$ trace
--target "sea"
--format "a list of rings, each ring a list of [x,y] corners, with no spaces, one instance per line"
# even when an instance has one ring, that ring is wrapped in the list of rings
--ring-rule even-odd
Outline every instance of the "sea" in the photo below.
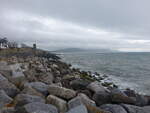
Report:
[[[108,76],[108,80],[113,82],[117,85],[118,85],[120,89],[122,89],[129,88],[134,90],[139,93],[150,95],[150,53],[142,52],[130,52],[128,53],[64,53],[60,55],[63,61],[64,61],[73,65],[72,66],[76,68],[80,68],[80,70],[90,71],[93,72],[97,72],[101,74],[104,74]]]

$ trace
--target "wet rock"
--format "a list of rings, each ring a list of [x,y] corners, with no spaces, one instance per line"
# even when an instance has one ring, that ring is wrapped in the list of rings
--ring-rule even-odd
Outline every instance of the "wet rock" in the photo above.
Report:
[[[25,94],[20,94],[16,96],[14,100],[14,104],[15,103],[17,107],[20,106],[22,106],[26,104],[36,102],[45,103],[45,100],[42,98],[38,96],[36,96]]]
[[[69,99],[70,99],[76,96],[76,92],[70,89],[64,88],[65,87],[60,87],[56,85],[52,84],[54,85],[50,85],[48,89],[49,93],[52,95],[54,95],[68,100]]]
[[[0,90],[0,109],[6,106],[6,105],[11,103],[13,99],[6,94],[3,90]]]
[[[79,93],[81,94],[77,94],[79,95],[68,102],[68,108],[71,109],[77,106],[84,104],[85,105],[89,105],[96,106],[95,102],[87,97],[85,94]]]
[[[123,104],[121,105],[125,108],[123,109],[126,109],[127,113],[147,113],[140,107],[132,105]],[[149,112],[148,111],[148,113],[149,113]]]
[[[74,108],[73,108],[66,113],[88,113],[87,109],[84,105],[80,105],[76,107]]]
[[[91,83],[89,81],[80,79],[76,79],[70,82],[71,87],[75,90],[82,90],[86,89],[86,87]]]
[[[105,92],[96,92],[93,96],[93,100],[95,101],[98,106],[103,105],[101,104],[106,104],[111,103],[111,97],[109,93]]]
[[[95,81],[97,82],[93,82],[86,87],[93,92],[96,92],[94,93],[99,92],[111,92],[100,84],[102,83]]]
[[[112,113],[128,113],[122,106],[114,104],[106,104],[99,107],[102,109],[103,109]]]
[[[53,95],[49,95],[46,100],[47,104],[51,104],[57,107],[59,111],[59,112],[63,112],[63,113],[67,111],[67,102],[64,100],[57,97]]]
[[[12,97],[16,96],[19,92],[19,89],[13,84],[8,81],[5,77],[1,76],[0,79],[1,77],[0,82],[0,90],[4,90],[8,96]]]
[[[137,101],[133,98],[129,97],[124,93],[118,89],[115,89],[111,91],[111,101],[114,103],[122,103],[131,104],[135,104],[136,102]]]
[[[47,104],[36,102],[32,103],[30,103],[26,105],[25,105],[22,107],[18,109],[17,109],[15,113],[58,113],[58,111],[56,107],[52,105],[48,104]]]
[[[30,83],[26,83],[24,86],[26,87],[27,86],[31,87],[41,93],[46,96],[48,95],[48,85],[44,84],[46,83],[38,82],[32,82]]]

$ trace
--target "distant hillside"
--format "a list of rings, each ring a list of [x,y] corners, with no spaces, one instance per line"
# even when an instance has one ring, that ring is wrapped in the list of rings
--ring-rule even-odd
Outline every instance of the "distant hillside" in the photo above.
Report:
[[[54,51],[52,52],[61,53],[69,53],[82,52],[87,53],[85,52],[92,53],[106,53],[115,52],[119,52],[115,50],[105,49],[88,49],[74,48],[65,48],[67,49],[62,49]]]

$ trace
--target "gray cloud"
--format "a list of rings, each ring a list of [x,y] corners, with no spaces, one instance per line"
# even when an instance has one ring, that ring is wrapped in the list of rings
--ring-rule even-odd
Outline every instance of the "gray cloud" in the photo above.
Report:
[[[0,35],[6,36],[12,40],[16,40],[19,42],[25,42],[29,44],[37,42],[40,47],[53,50],[56,49],[70,47],[93,48],[108,48],[121,50],[126,51],[150,51],[150,31],[149,33],[150,26],[149,22],[150,18],[150,13],[149,15],[150,6],[149,8],[150,1],[146,0],[125,0],[123,1],[117,0],[58,0],[14,0],[11,3],[10,0],[0,0]]]

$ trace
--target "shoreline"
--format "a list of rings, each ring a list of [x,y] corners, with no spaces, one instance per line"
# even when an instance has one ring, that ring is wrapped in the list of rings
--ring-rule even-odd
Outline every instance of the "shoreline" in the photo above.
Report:
[[[135,113],[133,112],[127,111],[131,109],[137,113],[136,111],[139,110],[139,113],[149,113],[150,106],[150,96],[146,95],[141,95],[130,89],[121,90],[113,83],[100,82],[105,78],[96,73],[94,74],[98,76],[96,77],[92,75],[92,72],[82,71],[75,68],[71,68],[71,65],[64,62],[60,61],[60,59],[57,55],[49,53],[45,51],[41,50],[32,55],[32,49],[26,50],[28,56],[21,57],[25,52],[21,51],[21,55],[18,51],[13,54],[9,52],[0,58],[0,94],[2,98],[0,98],[0,111],[3,113],[7,111],[9,113],[11,110],[11,113],[29,113],[36,112],[36,109],[42,110],[44,107],[48,109],[44,113],[50,113],[49,109],[50,110],[54,112],[51,113],[74,113],[77,109],[79,112],[84,111],[83,113]],[[33,106],[32,108],[28,108],[28,106]],[[6,58],[5,55],[10,56]],[[13,55],[17,53],[17,56]],[[42,113],[42,112],[37,113]]]

